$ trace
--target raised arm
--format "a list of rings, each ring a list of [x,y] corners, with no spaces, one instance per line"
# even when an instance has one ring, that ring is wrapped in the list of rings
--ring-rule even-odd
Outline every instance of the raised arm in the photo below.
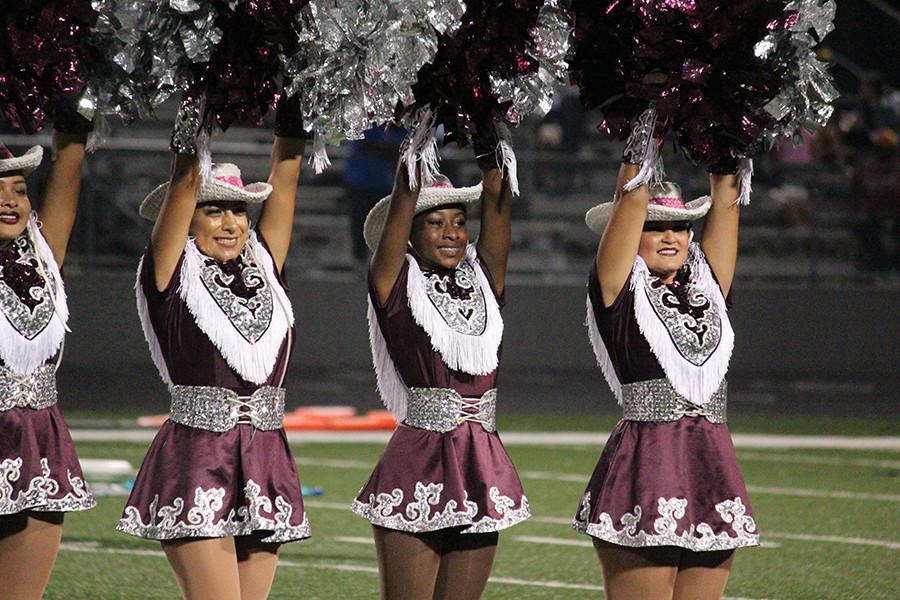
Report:
[[[151,251],[154,263],[154,269],[157,289],[161,291],[167,288],[186,244],[191,222],[196,205],[201,183],[199,164],[196,155],[180,154],[175,153],[173,157],[170,178],[170,185],[153,228],[151,236]]]
[[[419,192],[418,188],[411,191],[407,167],[401,161],[398,165],[386,221],[379,244],[374,254],[370,269],[371,278],[380,303],[386,302],[404,263]]]
[[[483,185],[480,234],[477,244],[478,258],[487,266],[493,278],[497,293],[502,294],[505,287],[505,277],[511,242],[511,212],[512,196],[508,180],[503,176],[498,168],[494,167],[482,172]]]
[[[54,131],[54,144],[57,149],[45,190],[44,199],[38,212],[42,227],[41,231],[52,251],[58,265],[62,267],[76,215],[82,180],[82,171],[87,133],[66,133]]]
[[[732,174],[714,174],[709,174],[712,202],[712,206],[705,221],[701,247],[720,285],[723,294],[727,296],[734,278],[738,246],[738,235],[740,206],[737,202],[740,192],[740,183],[738,177]]]
[[[277,136],[272,146],[270,175],[268,181],[272,186],[272,193],[264,204],[258,225],[258,229],[267,242],[278,269],[282,268],[287,256],[293,230],[297,190],[305,148],[305,139],[292,137]]]
[[[616,185],[615,198],[612,213],[598,246],[596,262],[604,305],[611,306],[628,280],[638,253],[643,225],[646,218],[650,194],[648,186],[644,184],[629,192],[624,192],[624,185],[639,173],[639,165],[623,162],[620,167]]]

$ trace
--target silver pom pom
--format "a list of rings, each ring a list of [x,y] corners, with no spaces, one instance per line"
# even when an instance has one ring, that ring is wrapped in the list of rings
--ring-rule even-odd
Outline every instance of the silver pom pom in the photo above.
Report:
[[[326,142],[334,144],[344,139],[361,139],[368,128],[391,120],[398,103],[413,102],[412,86],[421,67],[434,58],[438,43],[438,32],[450,32],[458,27],[466,5],[460,0],[384,0],[377,2],[365,0],[312,0],[302,13],[302,49],[294,56],[285,58],[285,73],[293,80],[287,94],[299,93],[304,110],[304,120],[316,131],[323,134]]]

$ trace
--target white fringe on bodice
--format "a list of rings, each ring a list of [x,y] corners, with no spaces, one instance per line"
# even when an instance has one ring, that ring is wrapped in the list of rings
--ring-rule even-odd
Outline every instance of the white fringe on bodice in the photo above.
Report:
[[[186,305],[200,330],[206,335],[219,351],[229,366],[242,378],[252,383],[265,384],[274,368],[289,328],[294,325],[294,317],[289,298],[278,280],[273,259],[258,239],[255,231],[251,231],[247,243],[251,251],[251,255],[263,272],[266,283],[273,297],[273,309],[269,326],[259,339],[254,342],[249,341],[235,326],[213,297],[201,279],[204,257],[197,248],[193,239],[189,239],[186,244],[180,274],[180,284],[177,292]],[[151,355],[163,381],[169,386],[173,385],[160,345],[150,321],[147,301],[141,285],[142,259],[138,267],[135,289],[138,312]]]
[[[38,268],[39,273],[45,280],[44,290],[56,294],[50,299],[53,313],[40,333],[29,339],[20,333],[10,321],[10,317],[3,312],[0,322],[0,357],[8,369],[18,375],[26,376],[45,363],[59,351],[66,333],[69,314],[66,295],[61,274],[52,252],[39,229],[35,215],[31,214],[26,227],[26,234],[40,264]]]
[[[634,305],[635,317],[640,331],[663,370],[677,392],[692,402],[701,405],[707,404],[726,376],[734,344],[734,333],[728,318],[725,299],[709,268],[699,244],[691,243],[687,263],[690,270],[688,287],[700,292],[709,300],[720,325],[718,344],[702,364],[696,364],[684,355],[672,338],[677,332],[670,331],[650,300],[648,289],[654,279],[642,258],[636,257],[629,284],[634,293]],[[622,403],[621,383],[616,373],[605,344],[600,335],[595,318],[594,308],[588,294],[586,305],[587,311],[586,323],[592,347],[598,364],[610,388],[618,402]]]
[[[434,349],[448,368],[474,375],[487,375],[498,368],[498,353],[503,333],[503,323],[498,304],[490,284],[476,253],[475,246],[470,244],[467,248],[464,259],[471,264],[476,275],[475,284],[484,300],[486,319],[484,330],[478,335],[462,333],[450,326],[437,308],[433,304],[426,291],[427,280],[413,257],[407,254],[408,267],[407,294],[409,307],[414,320],[426,332]],[[370,295],[367,314],[370,342],[379,393],[385,405],[400,422],[406,417],[408,389],[391,358]]]

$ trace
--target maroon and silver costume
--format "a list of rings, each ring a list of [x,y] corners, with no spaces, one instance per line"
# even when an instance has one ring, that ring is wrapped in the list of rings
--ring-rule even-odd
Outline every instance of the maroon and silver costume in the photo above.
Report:
[[[471,245],[457,269],[422,271],[410,254],[383,306],[369,282],[369,330],[380,395],[401,424],[397,427],[378,464],[351,507],[354,512],[378,526],[410,532],[425,532],[460,526],[463,533],[497,532],[530,517],[530,509],[517,473],[495,429],[496,384],[503,324],[499,313],[504,301],[497,297],[489,271],[477,258]]]
[[[638,256],[630,279],[610,307],[604,307],[596,265],[592,267],[588,289],[588,328],[598,364],[625,413],[611,435],[590,480],[573,523],[574,529],[613,544],[632,547],[676,546],[696,551],[712,551],[759,545],[759,537],[726,421],[726,374],[735,338],[727,316],[727,302],[698,244],[690,244],[688,261],[669,285],[652,276],[643,260]]]
[[[150,446],[117,529],[139,537],[162,540],[198,537],[226,537],[262,532],[266,542],[286,542],[304,539],[311,535],[294,460],[283,429],[284,391],[280,386],[289,357],[293,315],[284,284],[266,245],[253,231],[240,257],[222,264],[200,253],[190,238],[166,290],[156,290],[152,253],[146,252],[138,271],[136,291],[140,317],[153,359],[172,396],[171,413]]]
[[[95,501],[86,485],[70,435],[58,405],[55,372],[65,336],[68,313],[62,279],[51,251],[32,216],[25,232],[0,249],[0,517],[28,510],[63,512],[86,510],[95,506]]]

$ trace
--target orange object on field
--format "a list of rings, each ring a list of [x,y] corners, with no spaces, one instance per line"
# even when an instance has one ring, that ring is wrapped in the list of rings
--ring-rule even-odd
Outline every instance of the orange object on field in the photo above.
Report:
[[[310,406],[298,408],[284,416],[284,429],[291,431],[316,430],[347,431],[383,430],[389,431],[396,428],[397,422],[394,416],[388,411],[384,410],[370,411],[364,415],[357,415],[355,407],[347,406]],[[137,419],[138,426],[145,427],[160,427],[168,418],[168,414],[158,415],[142,416]]]
[[[371,411],[364,415],[357,416],[354,407],[301,407],[284,416],[284,429],[289,430],[327,430],[342,431],[381,430],[393,430],[397,425],[396,418],[388,411]]]

